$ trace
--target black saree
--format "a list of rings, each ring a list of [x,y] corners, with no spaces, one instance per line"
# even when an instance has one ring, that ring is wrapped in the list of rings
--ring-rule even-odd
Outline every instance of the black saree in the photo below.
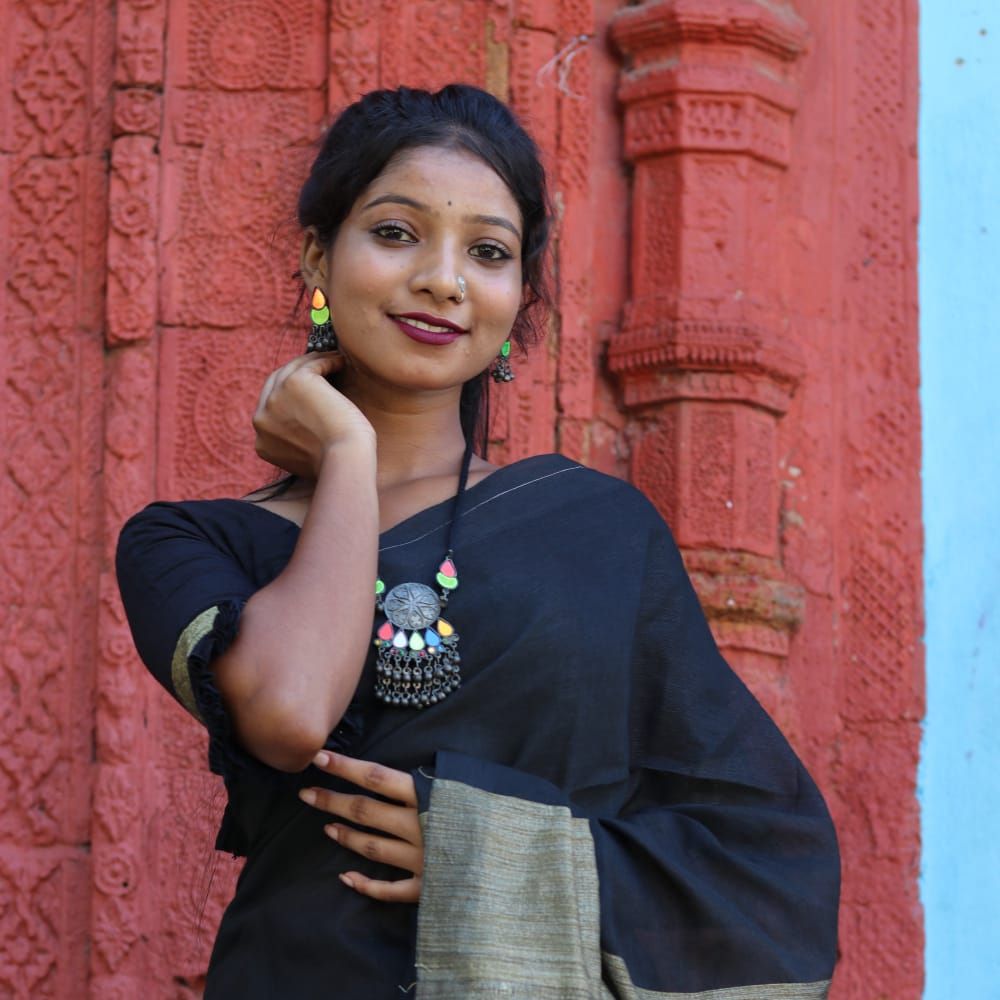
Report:
[[[238,499],[151,505],[125,525],[118,547],[119,582],[137,647],[154,676],[210,729],[210,766],[225,779],[230,802],[217,845],[248,859],[221,925],[209,970],[207,998],[334,997],[357,1000],[417,994],[419,998],[656,998],[697,995],[719,1000],[824,997],[835,960],[839,870],[834,830],[816,787],[771,721],[718,653],[667,527],[638,490],[551,454],[509,465],[467,490],[454,541],[462,582],[447,611],[461,638],[463,686],[425,710],[387,707],[374,698],[374,647],[350,709],[327,747],[414,773],[425,827],[426,867],[420,906],[375,903],[344,888],[336,874],[351,867],[385,879],[401,874],[346,852],[322,834],[324,816],[297,800],[298,787],[337,783],[314,768],[292,776],[271,770],[236,745],[211,676],[211,661],[235,635],[243,602],[282,571],[299,536],[295,524]],[[419,512],[380,537],[380,569],[388,584],[432,576],[443,550],[450,502]]]

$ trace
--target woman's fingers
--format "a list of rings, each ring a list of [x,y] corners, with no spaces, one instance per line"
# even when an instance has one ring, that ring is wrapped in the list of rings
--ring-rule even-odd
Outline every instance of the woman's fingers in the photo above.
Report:
[[[414,783],[410,774],[368,761],[359,760],[322,750],[313,760],[315,767],[392,802],[384,802],[365,795],[351,795],[320,788],[305,788],[300,791],[300,797],[310,804],[363,826],[390,834],[382,836],[337,823],[326,825],[325,832],[342,846],[366,858],[414,873],[414,877],[393,881],[372,879],[357,872],[349,872],[339,876],[347,885],[361,894],[385,902],[418,902],[424,861],[423,839],[419,821]]]
[[[326,751],[320,751],[313,760],[313,765],[329,774],[335,775],[353,784],[387,798],[415,807],[417,803],[416,793],[413,779],[409,773],[392,769],[376,763],[352,758]]]
[[[371,879],[357,872],[346,872],[339,877],[348,886],[361,894],[380,901],[389,902],[404,902],[415,903],[419,902],[422,880],[418,875],[413,878],[396,881],[385,881]]]
[[[296,357],[281,367],[271,372],[265,381],[258,398],[257,413],[258,418],[262,415],[271,396],[292,374],[304,368],[322,376],[329,374],[344,366],[344,356],[334,352],[315,352],[305,355]]]
[[[423,868],[423,848],[401,840],[379,836],[361,831],[339,824],[329,824],[325,829],[328,836],[347,849],[372,861],[385,864],[419,875]]]
[[[345,356],[338,351],[318,351],[304,354],[296,357],[284,367],[292,371],[301,368],[308,368],[326,373],[342,366],[346,360]]]
[[[344,356],[337,352],[311,352],[303,355],[297,356],[273,373],[276,378],[272,390],[282,384],[292,375],[301,370],[308,370],[321,375],[326,375],[343,367],[345,360]]]
[[[263,386],[259,395],[257,409],[258,414],[262,410],[273,389],[279,373],[282,369],[277,369],[268,376]]]
[[[303,800],[317,808],[347,820],[356,825],[378,830],[414,843],[420,839],[419,819],[414,808],[385,803],[363,795],[350,795],[322,788],[306,788],[299,793]]]
[[[328,376],[344,367],[346,360],[343,355],[333,352],[315,352],[294,359],[270,374],[262,389],[252,422],[256,434],[255,449],[260,457],[294,474],[312,477],[316,475],[326,444],[340,436],[347,425],[364,419],[356,408],[332,387]]]

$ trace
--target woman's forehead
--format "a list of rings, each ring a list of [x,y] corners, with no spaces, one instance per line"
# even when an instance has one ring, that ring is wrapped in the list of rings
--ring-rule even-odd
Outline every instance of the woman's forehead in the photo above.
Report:
[[[358,199],[358,206],[363,207],[373,200],[388,194],[397,194],[420,203],[422,207],[438,211],[450,207],[459,207],[482,214],[503,214],[520,223],[520,212],[516,200],[505,182],[488,163],[474,153],[463,149],[435,146],[421,146],[402,151],[394,156]]]

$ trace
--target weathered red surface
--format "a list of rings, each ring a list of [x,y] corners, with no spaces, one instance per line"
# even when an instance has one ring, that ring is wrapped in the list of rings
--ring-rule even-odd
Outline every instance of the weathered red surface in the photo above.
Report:
[[[916,0],[678,0],[620,9],[614,0],[384,0],[381,5],[351,0],[58,0],[11,3],[0,74],[9,83],[0,114],[1,241],[6,280],[1,292],[0,632],[4,649],[0,691],[0,994],[15,997],[197,997],[214,929],[235,877],[235,864],[210,850],[222,791],[206,770],[200,731],[148,681],[134,657],[112,576],[111,554],[121,520],[151,498],[240,493],[269,475],[252,454],[249,413],[266,372],[304,347],[306,316],[294,316],[294,195],[312,140],[329,114],[370,86],[474,81],[511,100],[543,145],[557,205],[558,306],[547,339],[497,393],[494,460],[556,449],[639,483],[670,519],[725,653],[781,723],[825,789],[841,833],[845,872],[838,998],[918,998],[923,974],[915,778],[922,700],[915,250]]]

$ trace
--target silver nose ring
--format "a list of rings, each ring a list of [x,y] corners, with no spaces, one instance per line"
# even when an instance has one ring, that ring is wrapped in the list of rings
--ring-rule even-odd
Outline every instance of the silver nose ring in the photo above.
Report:
[[[456,283],[458,290],[458,294],[455,300],[459,303],[462,303],[466,295],[466,290],[467,286],[466,281],[463,276],[460,275],[456,277]]]

